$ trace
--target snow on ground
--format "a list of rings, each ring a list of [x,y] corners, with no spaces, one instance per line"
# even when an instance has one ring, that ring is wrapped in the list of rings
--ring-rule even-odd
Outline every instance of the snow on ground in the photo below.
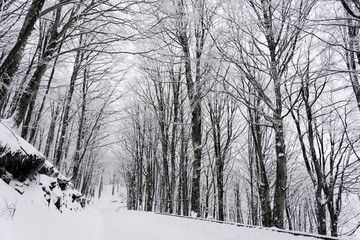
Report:
[[[2,181],[0,181],[0,214],[5,202],[9,203],[16,202],[16,212],[13,218],[5,215],[0,216],[0,240],[17,240],[21,239],[36,240],[63,240],[67,239],[72,240],[167,240],[237,240],[241,239],[252,240],[314,240],[314,238],[295,236],[289,234],[273,232],[268,230],[245,228],[222,224],[155,214],[151,213],[132,211],[127,211],[124,200],[120,198],[116,198],[108,194],[100,200],[95,200],[92,205],[85,210],[76,212],[72,211],[64,211],[62,214],[53,207],[48,208],[46,204],[41,198],[37,190],[31,191],[27,189],[24,195],[20,195]]]

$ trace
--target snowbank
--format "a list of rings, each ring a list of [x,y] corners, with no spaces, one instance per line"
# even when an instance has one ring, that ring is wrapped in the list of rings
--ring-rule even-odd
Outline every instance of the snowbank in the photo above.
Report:
[[[0,119],[0,178],[5,180],[1,181],[0,200],[0,210],[4,209],[2,214],[12,218],[18,216],[17,211],[10,213],[9,206],[17,205],[17,202],[28,201],[38,204],[45,208],[55,208],[61,211],[65,208],[73,210],[80,210],[80,205],[76,200],[82,196],[78,191],[74,190],[69,178],[62,175],[59,172],[49,161],[46,161],[44,155],[42,154],[30,144],[18,135],[10,128],[11,124],[7,123]],[[15,201],[11,201],[7,196],[15,196],[9,189],[16,193]],[[9,186],[4,187],[5,182],[9,184]]]
[[[0,119],[0,146],[5,147],[11,151],[14,152],[20,152],[21,154],[28,155],[35,155],[44,158],[43,154],[39,152],[39,151],[13,131],[8,125],[7,123]]]
[[[12,130],[0,119],[0,168],[3,168],[10,173],[16,178],[21,181],[25,181],[26,179],[34,176],[34,174],[38,172],[45,162],[45,158],[42,154],[26,141],[18,135]]]

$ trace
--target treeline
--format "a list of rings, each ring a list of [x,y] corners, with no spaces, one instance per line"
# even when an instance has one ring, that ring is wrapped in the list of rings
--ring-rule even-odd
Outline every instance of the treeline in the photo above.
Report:
[[[118,152],[128,192],[128,208],[132,209],[198,216],[236,222],[337,236],[352,233],[359,227],[358,221],[359,157],[359,62],[359,6],[357,1],[319,1],[305,0],[295,1],[269,0],[219,1],[201,0],[197,1],[175,0],[171,1],[155,1],[140,9],[142,21],[138,28],[143,30],[144,37],[139,48],[143,53],[138,59],[138,74],[132,86],[133,97],[119,133],[121,142]]]

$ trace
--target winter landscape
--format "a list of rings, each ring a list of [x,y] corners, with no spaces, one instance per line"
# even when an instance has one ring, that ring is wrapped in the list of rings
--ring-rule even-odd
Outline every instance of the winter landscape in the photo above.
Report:
[[[269,240],[360,239],[360,0],[21,0],[0,0],[0,240],[39,239],[99,240],[224,239]]]

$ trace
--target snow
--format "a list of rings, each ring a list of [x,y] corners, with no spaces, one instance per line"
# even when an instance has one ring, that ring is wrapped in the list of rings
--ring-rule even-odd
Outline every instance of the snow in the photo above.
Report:
[[[28,186],[22,186],[26,189],[23,195],[15,192],[13,188],[0,181],[0,212],[5,207],[4,202],[4,198],[8,203],[13,201],[16,205],[16,212],[13,218],[6,217],[5,215],[0,216],[0,240],[6,240],[31,239],[38,240],[62,240],[66,239],[83,240],[153,240],[184,240],[236,240],[240,239],[253,240],[314,240],[315,238],[290,235],[286,233],[280,233],[269,230],[238,227],[236,226],[203,221],[156,214],[148,212],[130,211],[126,210],[125,201],[121,197],[117,198],[111,196],[111,188],[108,186],[108,192],[103,194],[104,197],[100,200],[96,200],[83,211],[64,211],[61,213],[53,207],[48,207],[42,191],[37,188],[32,184]],[[50,180],[44,178],[42,181]],[[118,194],[122,196],[125,194]]]
[[[37,150],[30,144],[18,135],[10,128],[11,124],[8,120],[1,120],[0,118],[0,146],[1,146],[5,147],[14,152],[20,151],[21,152],[28,155],[35,155],[40,157],[44,157],[42,153],[41,153]]]

